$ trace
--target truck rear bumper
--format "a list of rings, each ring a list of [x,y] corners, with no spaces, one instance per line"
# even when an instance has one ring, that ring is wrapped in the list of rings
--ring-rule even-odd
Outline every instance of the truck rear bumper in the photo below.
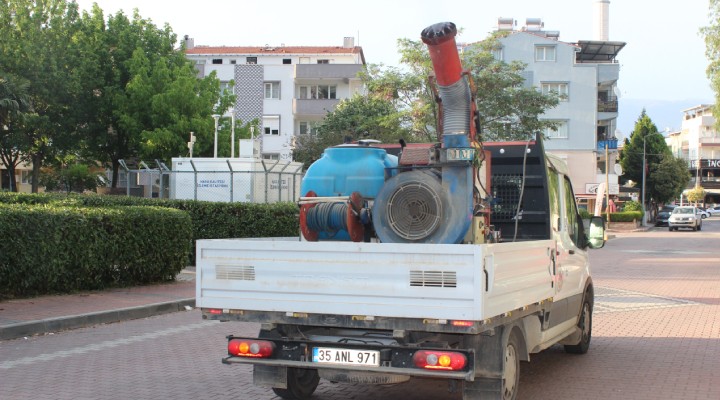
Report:
[[[401,375],[417,377],[454,379],[459,380],[474,381],[474,373],[471,371],[464,371],[458,372],[448,371],[438,372],[429,370],[405,368],[383,367],[356,367],[344,365],[340,366],[336,365],[325,365],[309,362],[302,361],[274,360],[248,359],[248,358],[228,356],[222,359],[222,364],[232,364],[236,363],[277,367],[285,367],[311,369],[327,369],[375,373],[380,374]]]
[[[273,343],[272,354],[262,358],[252,356],[248,357],[230,353],[228,357],[222,359],[223,364],[232,364],[236,363],[270,367],[282,367],[336,371],[349,371],[378,374],[450,379],[472,381],[475,376],[475,351],[464,349],[436,348],[388,344],[370,338],[362,343],[342,342],[329,342],[300,339],[276,338],[263,337],[259,338],[248,338],[228,336],[228,341],[244,341],[251,342],[264,341]],[[331,349],[342,351],[373,353],[377,354],[377,358],[375,365],[360,365],[351,360],[341,363],[323,362],[313,355],[320,349]],[[453,357],[464,357],[465,363],[459,368],[455,363],[455,368],[443,367],[438,364],[429,368],[419,367],[414,360],[420,353],[435,352],[448,355],[452,352]]]

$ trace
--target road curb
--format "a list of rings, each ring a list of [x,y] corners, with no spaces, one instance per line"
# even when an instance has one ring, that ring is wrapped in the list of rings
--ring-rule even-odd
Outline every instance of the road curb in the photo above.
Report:
[[[0,329],[0,340],[14,339],[22,337],[85,327],[94,325],[118,322],[128,320],[137,319],[186,310],[185,306],[195,307],[195,298],[189,298],[140,306],[76,315],[53,318],[42,320],[25,322],[7,325]]]

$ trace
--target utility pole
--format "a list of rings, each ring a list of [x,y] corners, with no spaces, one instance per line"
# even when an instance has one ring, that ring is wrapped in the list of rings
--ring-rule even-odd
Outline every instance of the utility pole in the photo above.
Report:
[[[642,175],[642,212],[643,210],[642,226],[647,226],[647,219],[645,203],[646,201],[645,197],[646,177],[646,135],[643,138],[643,152]]]

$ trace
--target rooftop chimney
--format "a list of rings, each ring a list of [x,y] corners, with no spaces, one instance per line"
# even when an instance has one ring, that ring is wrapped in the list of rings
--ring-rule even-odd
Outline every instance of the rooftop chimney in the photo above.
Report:
[[[594,6],[595,10],[594,15],[595,19],[594,28],[594,40],[605,41],[609,41],[609,8],[610,0],[597,0]]]
[[[186,50],[193,49],[194,47],[194,38],[190,38],[189,35],[184,35],[184,38],[183,38]]]

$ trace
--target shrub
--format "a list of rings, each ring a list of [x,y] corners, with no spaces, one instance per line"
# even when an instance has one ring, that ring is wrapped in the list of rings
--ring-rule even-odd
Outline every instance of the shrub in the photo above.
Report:
[[[82,290],[99,289],[110,286],[123,286],[170,280],[185,267],[191,244],[190,218],[186,213],[175,210],[152,207],[91,208],[48,204],[33,206],[19,205],[0,205],[0,229],[5,239],[0,242],[0,293],[13,296]]]
[[[628,211],[638,211],[642,213],[642,205],[640,202],[634,201],[628,201],[626,202],[625,202],[623,207],[623,211],[627,212]]]
[[[642,212],[638,211],[624,211],[622,212],[611,213],[610,217],[612,222],[627,222],[640,221],[642,218]],[[603,214],[604,219],[607,221],[607,214]]]

